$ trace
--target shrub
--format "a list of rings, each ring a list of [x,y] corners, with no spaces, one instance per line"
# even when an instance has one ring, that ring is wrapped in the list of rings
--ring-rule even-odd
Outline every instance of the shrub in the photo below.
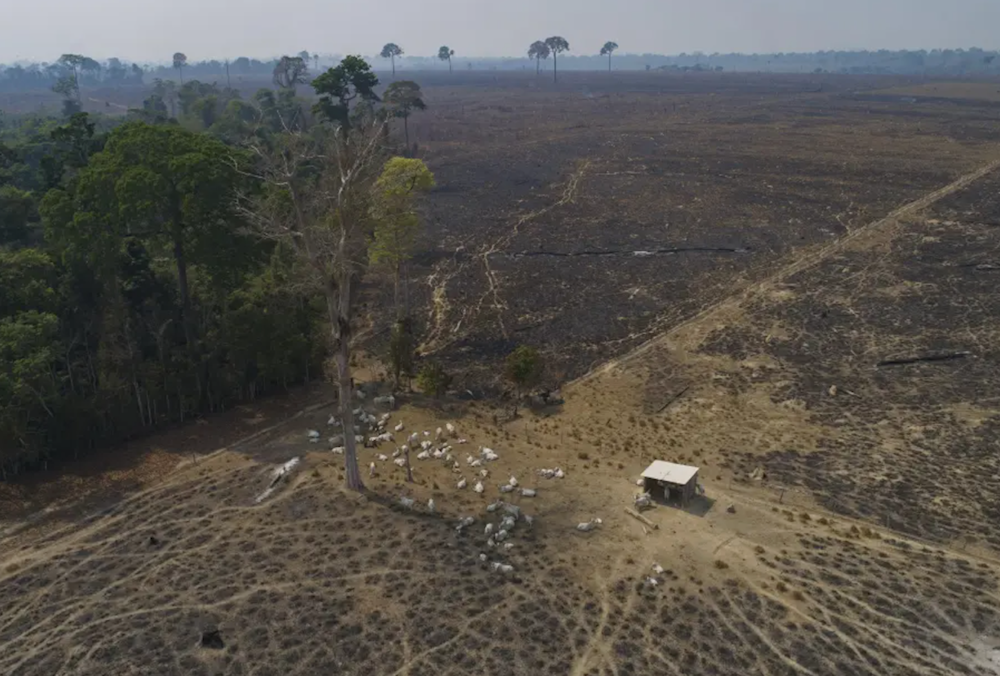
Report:
[[[443,395],[447,390],[451,382],[452,378],[444,369],[441,365],[435,362],[428,362],[420,370],[417,377],[417,385],[424,393],[437,398]]]
[[[506,358],[504,375],[517,389],[520,394],[526,389],[532,387],[540,381],[542,373],[542,358],[536,349],[526,346],[519,346]]]

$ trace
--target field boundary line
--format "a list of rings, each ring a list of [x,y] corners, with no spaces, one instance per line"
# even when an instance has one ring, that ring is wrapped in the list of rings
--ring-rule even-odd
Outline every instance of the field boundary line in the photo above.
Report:
[[[874,232],[912,213],[926,208],[957,191],[964,188],[994,171],[1000,166],[1000,160],[994,160],[970,173],[963,175],[948,185],[926,194],[897,208],[884,217],[860,226],[841,237],[817,249],[797,257],[767,277],[737,290],[678,324],[656,335],[622,356],[608,361],[567,383],[565,387],[573,387],[584,384],[625,364],[651,350],[682,330],[702,322],[724,310],[736,307],[765,290],[791,277],[820,263],[864,235]]]

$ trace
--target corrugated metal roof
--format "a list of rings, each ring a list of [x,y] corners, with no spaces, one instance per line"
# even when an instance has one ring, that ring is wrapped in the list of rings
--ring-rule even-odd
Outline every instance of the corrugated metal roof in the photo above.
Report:
[[[675,484],[687,484],[698,472],[699,468],[691,466],[683,465],[657,460],[652,463],[642,474],[642,477]]]

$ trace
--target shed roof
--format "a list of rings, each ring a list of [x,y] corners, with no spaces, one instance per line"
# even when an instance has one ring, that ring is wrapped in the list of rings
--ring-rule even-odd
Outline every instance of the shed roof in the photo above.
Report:
[[[655,460],[642,474],[643,477],[669,483],[682,485],[687,484],[699,471],[698,467],[677,464],[659,460]]]

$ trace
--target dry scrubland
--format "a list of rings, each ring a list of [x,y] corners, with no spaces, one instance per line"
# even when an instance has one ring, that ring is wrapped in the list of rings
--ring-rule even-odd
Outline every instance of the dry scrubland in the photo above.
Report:
[[[279,425],[290,409],[240,410],[231,421],[264,434],[193,462],[184,451],[227,437],[216,422],[166,437],[161,451],[134,459],[139,490],[101,509],[62,509],[21,521],[15,505],[56,484],[3,488],[5,519],[0,530],[0,673],[21,674],[636,674],[982,674],[1000,672],[999,507],[996,275],[1000,274],[1000,175],[994,85],[959,83],[924,97],[910,84],[847,78],[624,76],[612,86],[604,76],[569,74],[556,93],[529,78],[425,84],[430,111],[411,126],[441,186],[428,205],[430,249],[418,261],[432,334],[427,346],[454,367],[487,374],[511,341],[534,343],[569,378],[603,366],[563,388],[566,404],[496,428],[487,404],[451,402],[443,412],[414,401],[392,416],[414,432],[453,422],[470,444],[456,448],[460,459],[483,443],[497,450],[483,496],[455,487],[459,476],[437,460],[414,461],[416,485],[405,484],[403,470],[364,449],[361,462],[378,466],[366,498],[341,493],[339,457],[307,442],[306,429],[326,430],[327,406]],[[641,467],[656,457],[701,465],[709,499],[689,513],[663,506],[646,513],[661,529],[649,532],[625,514]],[[535,523],[514,527],[509,553],[486,549],[483,526],[500,518],[484,511],[511,474],[539,495],[514,499]],[[296,455],[305,460],[268,500],[254,504],[275,465]],[[438,505],[434,516],[395,506],[403,493]],[[952,360],[879,365],[888,360],[945,354]],[[492,573],[479,553],[514,566],[509,575]],[[200,647],[201,632],[218,628],[223,647]],[[596,516],[605,523],[582,535],[573,526]],[[565,468],[565,479],[541,479],[538,468]],[[464,533],[454,527],[467,514],[478,519]],[[699,249],[635,257],[633,251]]]

